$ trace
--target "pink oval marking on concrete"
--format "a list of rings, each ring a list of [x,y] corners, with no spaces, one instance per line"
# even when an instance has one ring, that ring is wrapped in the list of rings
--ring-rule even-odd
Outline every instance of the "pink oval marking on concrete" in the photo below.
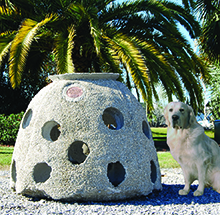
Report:
[[[83,90],[81,88],[77,87],[72,87],[68,89],[66,93],[68,97],[75,98],[79,97],[80,96],[83,94]]]

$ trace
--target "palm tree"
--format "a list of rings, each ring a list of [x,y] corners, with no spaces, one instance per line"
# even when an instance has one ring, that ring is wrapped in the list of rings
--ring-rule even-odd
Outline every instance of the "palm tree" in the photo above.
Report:
[[[214,62],[215,60],[218,64],[220,61],[220,1],[218,0],[212,0],[208,1],[204,0],[200,0],[198,1],[193,1],[195,12],[199,14],[199,19],[201,20],[202,24],[202,31],[201,35],[199,39],[199,44],[201,48],[202,53],[206,56],[208,57],[208,59]]]
[[[133,83],[147,103],[149,111],[153,109],[152,98],[159,99],[155,87],[157,83],[162,83],[170,102],[173,94],[181,101],[185,100],[184,89],[189,93],[191,105],[196,109],[202,104],[202,89],[199,79],[208,77],[208,73],[202,62],[192,50],[188,43],[178,30],[177,22],[181,23],[194,39],[200,32],[199,24],[194,20],[196,19],[180,6],[166,1],[144,0],[139,0],[128,2],[124,2],[120,4],[113,0],[56,0],[52,1],[6,0],[11,3],[3,5],[0,9],[0,18],[11,21],[15,15],[19,17],[19,26],[10,26],[9,31],[1,26],[0,43],[0,58],[1,66],[4,66],[5,58],[8,58],[9,70],[12,86],[16,87],[20,84],[23,72],[35,72],[43,68],[48,61],[54,58],[57,63],[57,73],[82,72],[112,72],[125,73],[125,81],[130,89]]]

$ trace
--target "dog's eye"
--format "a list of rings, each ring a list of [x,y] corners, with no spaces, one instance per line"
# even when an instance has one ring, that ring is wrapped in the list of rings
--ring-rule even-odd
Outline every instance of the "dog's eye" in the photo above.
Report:
[[[174,110],[171,108],[170,107],[169,112],[172,112]]]
[[[182,113],[184,112],[184,109],[182,108],[178,110]]]

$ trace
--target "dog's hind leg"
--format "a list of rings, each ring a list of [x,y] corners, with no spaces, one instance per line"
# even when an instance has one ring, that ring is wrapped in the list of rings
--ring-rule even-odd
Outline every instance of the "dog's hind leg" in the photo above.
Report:
[[[220,193],[220,170],[216,172],[213,174],[212,182],[211,187],[212,185],[213,189],[219,193]]]

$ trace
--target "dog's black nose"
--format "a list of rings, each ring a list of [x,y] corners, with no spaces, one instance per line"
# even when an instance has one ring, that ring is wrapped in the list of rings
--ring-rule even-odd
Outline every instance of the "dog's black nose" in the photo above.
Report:
[[[177,115],[173,115],[172,118],[174,120],[178,120],[179,118],[179,116]]]

